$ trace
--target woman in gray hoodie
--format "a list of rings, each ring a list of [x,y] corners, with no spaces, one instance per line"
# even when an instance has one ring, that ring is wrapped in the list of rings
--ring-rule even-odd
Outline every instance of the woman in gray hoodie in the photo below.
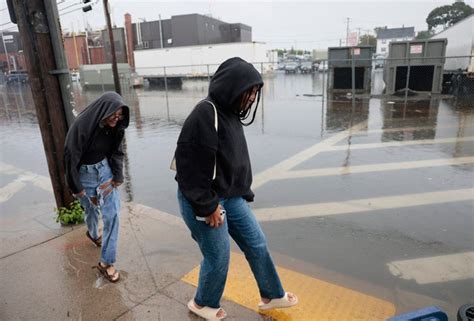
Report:
[[[120,197],[117,187],[123,182],[123,161],[122,142],[125,130],[129,123],[129,108],[125,104],[121,96],[114,92],[107,92],[93,102],[83,111],[79,114],[70,128],[66,138],[64,158],[67,183],[72,193],[80,202],[85,211],[85,219],[88,230],[85,235],[98,247],[102,247],[100,260],[96,268],[111,282],[118,282],[120,275],[113,265],[116,261],[116,254],[119,225]],[[103,225],[103,236],[99,235],[98,227],[99,213],[102,213]]]

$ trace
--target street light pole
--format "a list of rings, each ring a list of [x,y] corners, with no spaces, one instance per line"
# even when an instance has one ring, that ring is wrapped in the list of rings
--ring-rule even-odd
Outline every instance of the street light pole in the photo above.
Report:
[[[116,57],[114,40],[109,9],[108,0],[103,0],[104,8],[104,13],[106,18],[110,44],[112,61],[112,69],[114,81],[115,91],[120,95],[121,95],[121,91],[119,78],[117,65],[117,61]]]

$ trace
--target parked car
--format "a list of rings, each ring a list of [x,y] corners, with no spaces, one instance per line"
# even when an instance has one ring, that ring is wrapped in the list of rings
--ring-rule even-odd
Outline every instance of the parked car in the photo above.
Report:
[[[285,70],[285,63],[281,62],[279,64],[278,62],[277,69],[278,70]]]
[[[299,68],[299,64],[296,62],[290,61],[292,62],[287,62],[285,66],[285,73],[295,73],[297,72]]]
[[[26,83],[28,80],[28,74],[26,71],[22,70],[19,70],[15,71],[11,71],[11,72],[7,74],[6,79],[7,84],[16,83]]]
[[[318,69],[319,72],[324,72],[328,71],[328,63],[327,61],[323,61],[319,64]]]
[[[305,61],[301,63],[300,68],[300,72],[303,73],[312,73],[313,69],[312,68],[312,62],[310,61]]]

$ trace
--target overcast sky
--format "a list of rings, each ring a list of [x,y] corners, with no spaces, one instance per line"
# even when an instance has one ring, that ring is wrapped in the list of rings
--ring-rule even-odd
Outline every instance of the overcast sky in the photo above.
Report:
[[[440,5],[451,4],[455,0],[445,1],[440,0],[390,1],[385,0],[369,1],[257,1],[229,1],[219,0],[197,1],[174,1],[140,0],[136,1],[114,0],[109,0],[112,7],[113,20],[117,26],[123,26],[124,14],[128,11],[132,16],[132,21],[136,22],[140,18],[150,21],[158,19],[159,13],[163,19],[168,19],[173,15],[196,13],[207,14],[226,22],[240,22],[252,27],[253,40],[265,42],[273,48],[322,49],[339,44],[339,39],[346,39],[346,19],[350,17],[349,28],[353,31],[358,31],[358,27],[363,35],[367,30],[373,33],[373,29],[378,26],[398,27],[405,26],[414,26],[416,31],[426,30],[426,17],[431,10]],[[63,29],[83,29],[84,21],[93,27],[100,28],[105,27],[102,0],[92,0],[93,10],[83,14],[81,10],[68,13],[76,8],[75,4],[79,4],[82,0],[58,0]],[[1,24],[8,21],[8,14],[5,9],[1,13]],[[6,7],[6,0],[0,0],[0,10]],[[473,0],[465,0],[466,4],[472,5]],[[11,24],[2,27],[10,28]]]

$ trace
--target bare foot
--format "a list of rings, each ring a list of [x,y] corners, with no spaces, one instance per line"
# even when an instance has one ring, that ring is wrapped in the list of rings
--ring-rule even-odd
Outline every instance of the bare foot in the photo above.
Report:
[[[216,315],[219,319],[220,318],[225,316],[225,311],[221,308],[220,308]],[[203,306],[201,306],[196,303],[193,301],[194,302],[194,306],[198,309],[200,310],[201,309],[205,307]]]

